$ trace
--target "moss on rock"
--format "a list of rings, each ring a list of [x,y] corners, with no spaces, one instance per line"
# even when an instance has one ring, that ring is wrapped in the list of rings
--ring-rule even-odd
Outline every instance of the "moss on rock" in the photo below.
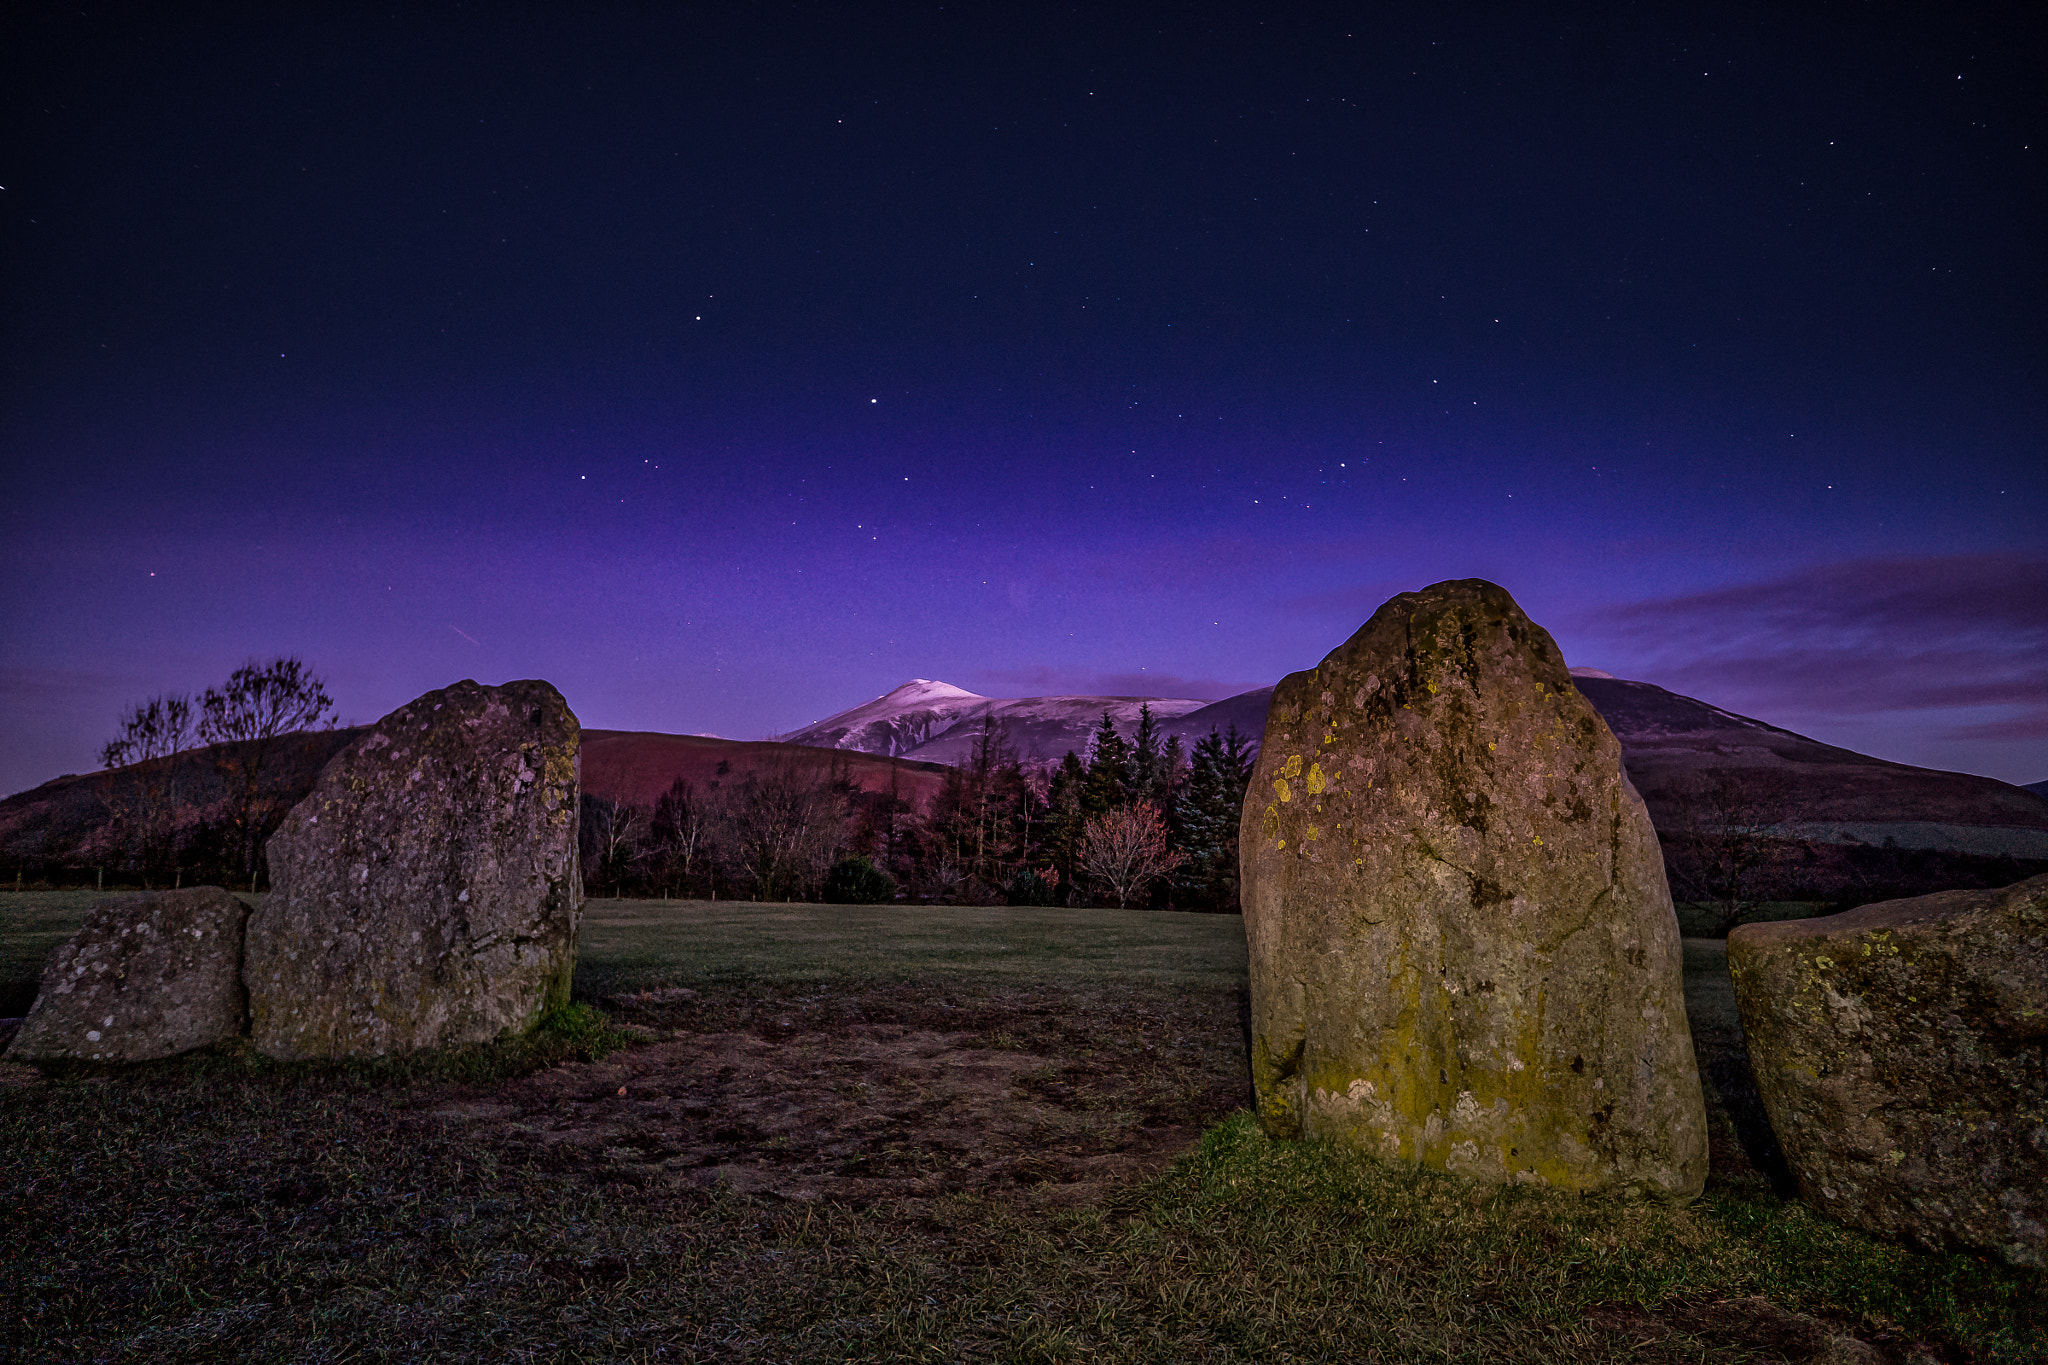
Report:
[[[580,727],[557,690],[545,681],[524,681],[489,687],[466,681],[422,697],[392,713],[327,765],[309,796],[294,809],[267,845],[274,890],[249,923],[245,968],[254,1043],[265,1054],[281,1058],[374,1056],[483,1042],[524,1031],[568,1000],[580,903],[576,840]]]
[[[1704,1105],[1683,1009],[1678,931],[1653,830],[1622,769],[1618,742],[1573,686],[1555,643],[1495,584],[1463,579],[1394,598],[1314,670],[1291,675],[1277,688],[1241,829],[1246,929],[1251,944],[1255,1082],[1261,1120],[1270,1135],[1338,1138],[1385,1157],[1495,1179],[1680,1200],[1697,1195],[1707,1172]]]
[[[1953,891],[1866,906],[1831,917],[1740,926],[1728,936],[1728,962],[1760,1096],[1807,1203],[1835,1220],[1874,1234],[1927,1247],[1990,1251],[2016,1265],[2048,1265],[2048,875],[1999,890]]]

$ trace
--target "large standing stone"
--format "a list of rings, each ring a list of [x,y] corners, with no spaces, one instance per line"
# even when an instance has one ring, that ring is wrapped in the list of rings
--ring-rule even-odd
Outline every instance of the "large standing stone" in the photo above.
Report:
[[[247,904],[214,886],[104,899],[91,910],[77,934],[52,952],[44,964],[36,1000],[5,1055],[14,1060],[75,1060],[134,1062],[171,1056],[240,1035],[245,1021],[245,999],[240,977]]]
[[[369,1056],[475,1043],[526,1029],[551,1005],[567,1001],[581,897],[577,863],[579,725],[555,687],[539,680],[484,686],[465,681],[421,697],[388,716],[326,765],[309,796],[293,809],[266,847],[274,890],[249,922],[246,966],[253,1039],[260,1051],[278,1058]]]
[[[1995,1252],[2016,1265],[2048,1265],[2048,875],[1998,890],[1948,892],[1870,905],[1826,918],[1740,926],[1729,936],[1728,961],[1760,1096],[1807,1203],[1839,1222],[1885,1237],[1934,1248],[1958,1246]]]
[[[1682,998],[1680,941],[1655,835],[1606,724],[1572,686],[1560,651],[1499,586],[1466,579],[1395,597],[1313,671],[1291,674],[1276,689],[1240,832],[1245,923],[1251,951],[1254,1075],[1261,1121],[1269,1135],[1337,1138],[1380,1155],[1482,1177],[1682,1201],[1703,1188],[1707,1162],[1704,1105]]]

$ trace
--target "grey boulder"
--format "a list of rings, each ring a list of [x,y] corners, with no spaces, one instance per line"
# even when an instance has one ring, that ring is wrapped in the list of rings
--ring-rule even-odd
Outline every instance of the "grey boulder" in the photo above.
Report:
[[[101,900],[90,912],[80,930],[46,959],[34,1004],[5,1055],[15,1061],[139,1062],[176,1055],[240,1035],[245,1022],[245,999],[240,978],[244,925],[250,906],[218,887],[202,887]]]
[[[1740,926],[1728,936],[1728,961],[1758,1090],[1806,1202],[1835,1221],[1887,1238],[1932,1248],[1960,1247],[1993,1253],[2016,1265],[2048,1265],[2048,875],[1996,890],[1953,891],[1870,905],[1826,918]]]
[[[1655,835],[1606,724],[1573,686],[1558,646],[1496,584],[1465,579],[1394,597],[1314,670],[1289,675],[1275,692],[1241,827],[1244,918],[1250,948],[1254,1079],[1261,1123],[1270,1136],[1336,1139],[1383,1157],[1495,1180],[1678,1201],[1700,1192],[1708,1165],[1704,1104],[1683,1003],[1679,936]]]
[[[577,857],[579,725],[556,688],[540,680],[487,686],[467,680],[419,698],[384,718],[325,766],[311,794],[292,810],[267,846],[273,891],[249,923],[245,971],[255,1047],[281,1059],[375,1056],[479,1043],[523,1031],[568,997],[581,899]]]

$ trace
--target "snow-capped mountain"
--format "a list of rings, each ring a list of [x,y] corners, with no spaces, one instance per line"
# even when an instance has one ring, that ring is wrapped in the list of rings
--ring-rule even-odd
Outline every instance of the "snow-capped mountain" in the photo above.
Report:
[[[988,698],[936,680],[914,679],[888,693],[779,738],[783,742],[858,751],[954,764],[967,760],[986,716],[1001,724],[1020,757],[1027,761],[1056,762],[1069,750],[1086,755],[1090,737],[1106,711],[1124,738],[1134,735],[1142,706],[1149,704],[1164,736],[1187,728],[1182,721],[1230,704],[1191,699],[1096,696],[1055,696],[1014,699]],[[1255,734],[1263,730],[1264,700],[1257,705],[1256,730],[1240,721],[1240,729]]]
[[[1755,775],[1782,788],[1789,831],[1823,842],[1881,844],[1888,838],[1904,848],[1950,848],[1979,853],[2048,858],[2048,810],[2035,794],[1988,778],[1914,768],[1847,751],[1662,688],[1583,667],[1571,669],[1577,689],[1599,710],[1620,742],[1629,774],[1658,822],[1677,820],[1681,791],[1702,776],[1725,774],[1747,783]],[[914,680],[883,696],[780,738],[786,742],[954,764],[967,760],[986,716],[1004,724],[1010,741],[1027,762],[1054,763],[1070,750],[1085,757],[1104,710],[1127,739],[1136,731],[1140,707],[1149,701],[1163,738],[1179,735],[1185,748],[1233,724],[1255,749],[1262,737],[1271,687],[1215,702],[1164,698],[1077,696],[993,699],[932,680]]]
[[[967,715],[978,716],[992,704],[991,699],[936,680],[914,679],[885,694],[796,731],[775,737],[782,742],[902,757],[950,729]]]

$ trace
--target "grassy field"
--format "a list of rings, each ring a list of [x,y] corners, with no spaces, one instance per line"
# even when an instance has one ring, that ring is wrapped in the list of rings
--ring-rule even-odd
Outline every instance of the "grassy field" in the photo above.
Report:
[[[1121,983],[1152,989],[1236,990],[1246,981],[1247,953],[1241,919],[1232,915],[1173,915],[1096,909],[856,906],[623,900],[589,902],[579,940],[578,992],[592,997],[693,978],[744,976],[790,981],[897,981],[938,976],[1001,982],[1088,986]]]
[[[275,1066],[236,1048],[115,1073],[7,1067],[0,1089],[0,1218],[10,1233],[0,1360],[198,1360],[1781,1361],[2030,1361],[2048,1358],[2048,1293],[2042,1275],[1880,1245],[1817,1220],[1788,1198],[1747,1079],[1720,942],[1687,942],[1687,998],[1711,1105],[1715,1171],[1705,1198],[1685,1210],[1614,1204],[1382,1166],[1325,1145],[1268,1143],[1243,1114],[1244,945],[1236,918],[1103,911],[918,909],[600,901],[587,907],[574,1009],[533,1039],[465,1054],[355,1067]],[[19,980],[92,896],[0,896],[0,980]]]

